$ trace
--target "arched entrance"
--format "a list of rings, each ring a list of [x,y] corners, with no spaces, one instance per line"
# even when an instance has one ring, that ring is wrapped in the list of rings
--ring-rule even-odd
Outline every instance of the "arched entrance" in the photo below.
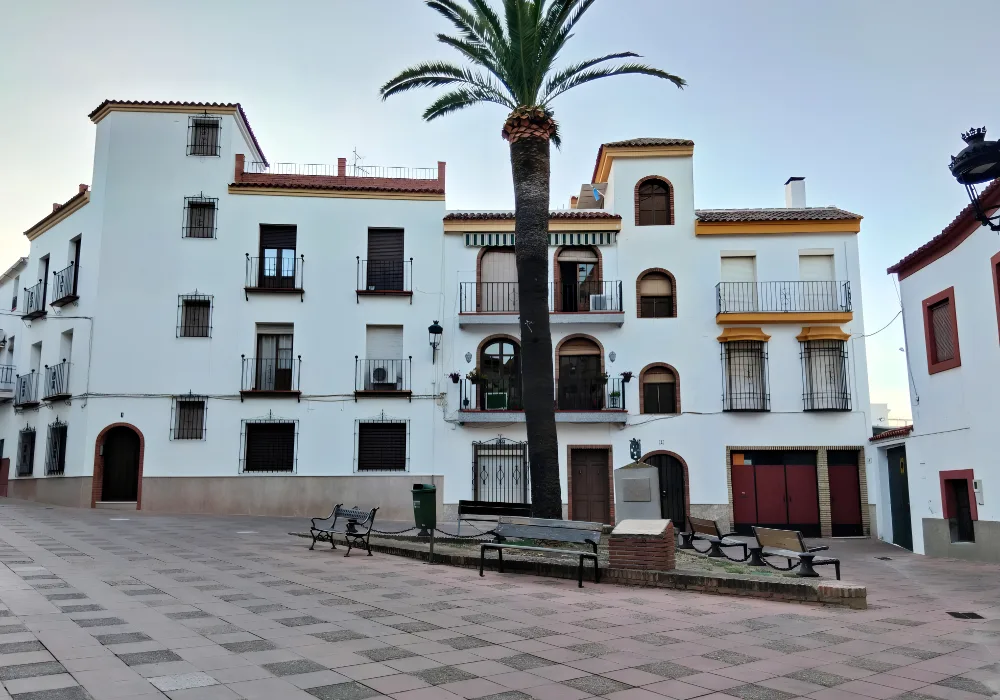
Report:
[[[143,440],[140,432],[129,424],[117,424],[105,428],[97,438],[94,477],[94,500],[105,502],[136,502],[138,508],[142,468]]]
[[[482,377],[479,384],[479,406],[488,410],[523,410],[521,395],[520,348],[517,342],[504,336],[485,343],[481,350],[479,360],[479,371]]]
[[[644,456],[642,461],[658,469],[660,489],[661,517],[665,519],[670,519],[675,525],[675,531],[684,528],[687,523],[689,506],[687,476],[687,466],[678,456],[666,451],[657,451]]]

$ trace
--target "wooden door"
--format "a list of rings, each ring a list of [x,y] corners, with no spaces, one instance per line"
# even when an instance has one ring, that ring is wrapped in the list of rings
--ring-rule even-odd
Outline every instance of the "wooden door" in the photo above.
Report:
[[[755,474],[753,465],[745,464],[732,464],[732,486],[734,517],[734,530],[746,534],[752,534],[750,527],[758,522],[757,516]]]
[[[605,385],[598,379],[601,372],[601,355],[569,355],[561,354],[559,358],[558,408],[562,410],[600,410],[604,408],[604,393]]]
[[[757,505],[757,524],[769,526],[786,526],[788,522],[786,485],[785,480],[785,469],[783,465],[764,465],[758,464],[754,466],[756,487]]]
[[[105,437],[103,447],[103,460],[102,501],[112,501],[133,502],[137,501],[140,442],[138,435],[128,427],[121,426],[110,429]]]
[[[9,458],[2,458],[0,461],[0,497],[8,497],[8,487],[10,463]],[[2,445],[3,440],[0,440],[0,445]]]
[[[662,454],[656,454],[650,456],[645,462],[658,468],[658,474],[660,490],[661,517],[673,521],[675,531],[686,528],[687,522],[687,516],[685,500],[686,489],[683,464],[674,456]]]
[[[606,523],[610,523],[610,493],[608,469],[608,451],[604,449],[580,449],[571,451],[572,487],[571,497],[573,506],[572,520],[576,520]]]
[[[890,500],[893,543],[912,551],[913,547],[908,485],[908,479],[905,446],[887,449]]]
[[[786,464],[785,469],[786,488],[789,526],[793,529],[799,530],[808,536],[820,536],[820,523],[816,467],[812,464]]]
[[[836,537],[857,536],[863,535],[861,496],[860,489],[859,467],[855,460],[855,464],[830,464],[828,468],[831,505],[832,535]]]

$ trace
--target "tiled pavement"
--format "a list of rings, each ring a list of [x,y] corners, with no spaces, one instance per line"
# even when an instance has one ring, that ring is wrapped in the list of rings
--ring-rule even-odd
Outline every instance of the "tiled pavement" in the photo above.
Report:
[[[345,557],[325,546],[309,552],[307,541],[284,534],[302,526],[298,521],[264,518],[148,516],[134,513],[69,510],[0,499],[0,700],[64,700],[125,698],[322,700],[487,698],[491,700],[571,700],[600,697],[616,700],[701,699],[874,698],[980,700],[1000,690],[1000,567],[923,559],[874,542],[837,542],[848,578],[868,583],[871,610],[855,611],[669,591],[590,584],[580,591],[573,582],[491,573],[481,580],[474,571],[429,565],[386,555]],[[958,620],[945,614],[950,610],[978,612],[985,620]]]

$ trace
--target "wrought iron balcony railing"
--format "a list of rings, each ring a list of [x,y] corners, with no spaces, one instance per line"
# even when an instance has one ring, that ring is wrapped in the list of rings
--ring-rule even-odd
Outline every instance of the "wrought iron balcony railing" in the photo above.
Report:
[[[45,379],[42,398],[48,400],[66,397],[70,396],[70,363],[64,359],[61,363],[45,367]]]
[[[52,290],[53,292],[51,306],[62,306],[72,302],[78,299],[77,284],[79,270],[74,263],[70,263],[70,265],[60,271],[53,273],[54,277]]]
[[[849,281],[785,281],[781,282],[721,282],[716,285],[717,314],[748,313],[774,313],[797,312],[815,313],[830,312],[852,312],[850,285]]]
[[[15,387],[16,377],[15,372],[16,368],[12,365],[0,365],[0,392],[13,392]]]
[[[303,278],[304,256],[264,257],[252,257],[247,253],[246,263],[245,292],[280,292],[303,293]]]
[[[293,394],[297,395],[300,391],[299,386],[301,363],[301,356],[295,357],[249,357],[241,356],[242,368],[241,394],[245,396],[256,394]]]
[[[571,282],[549,283],[548,298],[548,310],[553,313],[571,313],[622,312],[622,281],[586,281],[582,282]],[[459,307],[460,313],[517,313],[519,309],[519,295],[518,282],[460,282]]]
[[[412,293],[412,258],[408,260],[364,260],[357,257],[357,285],[356,290],[359,295],[398,294],[405,294]]]
[[[22,318],[31,319],[37,318],[46,314],[45,304],[46,290],[46,282],[40,279],[37,284],[31,287],[25,288],[25,306]]]
[[[556,386],[555,409],[562,411],[625,411],[625,384],[622,378],[596,378],[569,378],[560,380]],[[497,379],[482,378],[473,380],[466,378],[460,380],[459,395],[460,411],[523,411],[521,382],[519,377]]]
[[[15,387],[14,402],[15,407],[25,407],[39,404],[38,391],[38,372],[32,371],[31,373],[17,376]]]
[[[355,381],[355,393],[362,393],[404,394],[408,395],[411,391],[411,372],[412,358],[400,359],[364,359],[356,356]]]

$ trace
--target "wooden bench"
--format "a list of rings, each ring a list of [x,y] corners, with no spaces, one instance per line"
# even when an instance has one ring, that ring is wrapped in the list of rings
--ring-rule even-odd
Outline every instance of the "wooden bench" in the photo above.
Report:
[[[725,558],[735,561],[745,561],[749,556],[746,543],[740,540],[730,539],[734,532],[723,534],[717,521],[699,518],[689,517],[690,533],[691,540],[705,541],[711,546],[705,550],[698,550],[692,543],[691,548],[712,558]],[[739,559],[733,559],[722,551],[722,547],[741,547],[744,555]]]
[[[501,516],[495,529],[496,542],[481,544],[480,576],[484,575],[483,570],[487,550],[496,550],[498,554],[498,571],[503,574],[503,549],[510,549],[572,555],[579,558],[578,571],[578,586],[582,588],[583,582],[584,560],[591,560],[594,565],[594,581],[599,584],[598,545],[604,524],[594,522],[572,521],[512,516]],[[508,538],[540,540],[590,545],[592,552],[552,547],[509,544],[503,541]]]
[[[370,536],[377,507],[367,510],[356,507],[346,508],[341,504],[337,504],[329,517],[311,519],[310,532],[314,541],[309,549],[312,550],[317,542],[325,537],[331,544],[333,549],[336,549],[333,537],[334,533],[344,536],[347,543],[347,552],[344,557],[349,556],[352,547],[363,547],[368,551],[368,556],[372,556],[370,545]]]
[[[463,521],[470,522],[485,522],[496,523],[499,516],[508,516],[531,517],[531,504],[525,504],[487,501],[465,500],[460,500],[458,504],[458,535],[461,535],[461,526]]]
[[[815,555],[816,552],[827,550],[828,546],[806,547],[801,532],[754,526],[753,530],[759,549],[759,555],[766,565],[779,570],[788,571],[798,566],[797,576],[806,577],[819,577],[813,567],[819,565],[831,565],[835,567],[836,578],[840,581],[840,559]],[[777,557],[789,560],[787,568],[783,568],[769,562],[767,557]]]

